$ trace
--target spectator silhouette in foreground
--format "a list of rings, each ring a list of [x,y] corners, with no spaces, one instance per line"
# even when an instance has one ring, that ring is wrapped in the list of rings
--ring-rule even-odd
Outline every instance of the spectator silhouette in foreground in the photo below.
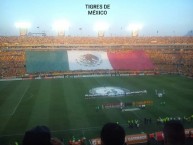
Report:
[[[124,145],[125,143],[125,132],[123,128],[119,125],[116,123],[108,123],[104,125],[101,131],[101,145]]]
[[[63,145],[63,144],[59,139],[55,138],[51,138],[51,134],[49,128],[45,126],[37,126],[35,127],[30,130],[26,131],[23,139],[22,145]]]
[[[163,131],[164,135],[164,144],[167,145],[184,145],[185,143],[185,131],[183,126],[181,122],[180,121],[172,120],[168,122],[167,122],[164,127]]]

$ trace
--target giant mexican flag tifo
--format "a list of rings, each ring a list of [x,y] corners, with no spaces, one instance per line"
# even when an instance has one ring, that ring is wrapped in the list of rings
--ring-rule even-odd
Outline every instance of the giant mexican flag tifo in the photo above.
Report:
[[[73,70],[71,71],[80,70],[131,70],[136,71],[149,70],[153,70],[154,66],[151,60],[147,54],[142,50],[138,50],[118,51],[96,51],[74,50],[56,50],[54,51],[39,51],[37,54],[37,51],[31,51],[27,52],[26,58],[26,62],[27,72],[31,73],[36,72],[43,72],[62,71],[66,71]]]

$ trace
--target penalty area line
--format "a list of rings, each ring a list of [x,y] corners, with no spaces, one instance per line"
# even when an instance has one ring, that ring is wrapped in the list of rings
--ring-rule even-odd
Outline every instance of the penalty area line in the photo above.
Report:
[[[29,88],[25,89],[24,93],[23,94],[20,98],[20,99],[14,109],[12,113],[11,114],[12,117],[15,113],[18,107],[26,93],[28,89]]]

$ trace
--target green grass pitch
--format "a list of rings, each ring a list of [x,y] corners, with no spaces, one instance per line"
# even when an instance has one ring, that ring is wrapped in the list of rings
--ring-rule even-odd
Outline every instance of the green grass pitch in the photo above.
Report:
[[[107,122],[118,122],[125,127],[127,134],[141,133],[142,132],[150,133],[161,130],[163,126],[155,124],[158,117],[181,117],[193,115],[193,80],[185,77],[173,75],[161,75],[159,76],[141,76],[119,77],[104,77],[82,78],[67,78],[63,79],[41,80],[10,81],[0,82],[0,144],[5,145],[12,144],[16,141],[20,142],[26,130],[38,125],[47,125],[51,130],[53,135],[64,139],[65,143],[73,136],[80,138],[84,136],[88,139],[99,137],[101,127]],[[85,94],[87,94],[90,89],[103,86],[112,86],[125,88],[131,91],[143,90],[147,89],[147,94],[137,95],[132,95],[124,97],[103,98],[85,99]],[[148,106],[144,109],[135,111],[123,112],[119,109],[102,109],[96,110],[96,106],[100,106],[105,103],[115,102],[142,101],[144,100],[149,100],[153,101],[153,104]],[[136,119],[140,120],[141,124],[140,128],[128,128],[126,121]],[[161,98],[157,98],[155,90],[165,90],[165,95]],[[145,117],[148,118],[152,118],[152,125],[145,125],[143,121]],[[184,123],[185,128],[193,128],[193,121]],[[163,101],[167,103],[164,106],[159,103]]]

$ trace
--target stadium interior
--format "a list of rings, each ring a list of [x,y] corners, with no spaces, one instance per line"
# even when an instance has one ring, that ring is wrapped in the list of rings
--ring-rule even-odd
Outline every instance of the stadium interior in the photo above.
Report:
[[[116,77],[145,76],[172,76],[183,77],[192,84],[193,74],[193,37],[121,37],[81,37],[59,36],[14,36],[6,37],[0,36],[0,93],[2,96],[0,99],[4,103],[5,91],[3,91],[4,86],[3,82],[11,82],[15,80],[20,81],[35,81],[47,79],[69,79],[97,77],[103,78],[104,77]],[[162,126],[161,126],[155,130],[150,130],[150,132],[142,132],[137,128],[131,133],[127,132],[127,144],[146,145],[148,138],[152,137],[151,131],[155,131],[156,133],[152,135],[159,141],[159,145],[163,143],[162,133],[160,133]],[[4,125],[0,126],[0,144],[3,143],[2,145],[14,144],[15,140],[20,143],[21,143],[22,134],[12,131],[6,131],[6,125],[0,121]],[[93,132],[93,136],[86,136],[86,142],[78,141],[70,143],[73,145],[87,144],[100,145],[99,134],[97,137],[98,130]],[[193,131],[192,127],[193,123],[193,118],[189,117],[190,123],[185,125],[187,137],[193,138]],[[22,104],[22,100],[26,95],[20,95],[22,96],[15,108],[14,108],[12,113],[16,115],[19,104]],[[69,141],[70,135],[74,134],[80,138],[75,132],[71,132],[69,136],[67,130],[64,134],[67,136],[64,140],[65,144]],[[193,107],[190,105],[186,116],[191,116]],[[131,125],[122,123],[126,129],[135,128]],[[138,103],[138,105],[143,112],[143,107],[147,103]],[[62,138],[63,134],[59,132],[53,132],[55,135]],[[189,94],[191,97],[193,88],[190,85],[188,89],[190,92]],[[154,103],[158,100],[145,99],[151,102],[147,105]],[[133,102],[128,102],[123,99],[124,103],[129,106]],[[145,121],[142,119],[143,124],[145,123],[150,124],[150,120]],[[3,111],[0,111],[0,117],[4,118]],[[84,132],[89,130],[80,130],[83,138]],[[157,88],[161,90],[161,98],[164,93],[163,89]],[[3,109],[3,103],[0,102],[0,108]],[[58,128],[54,126],[53,128],[57,131]],[[166,104],[162,100],[161,105]],[[155,143],[152,142],[148,144],[154,145]],[[32,96],[35,94],[28,94],[28,96]],[[93,111],[97,112],[97,108]],[[134,116],[138,116],[137,112]],[[178,113],[183,117],[183,114]],[[186,145],[190,144],[188,141]]]
[[[110,38],[112,37],[106,38],[107,37],[100,38],[92,37],[94,38],[80,37],[49,37],[0,37],[0,43],[1,47],[0,54],[0,61],[1,59],[0,70],[1,78],[8,77],[22,77],[28,73],[26,61],[29,57],[27,57],[30,51],[42,51],[71,50],[94,50],[96,51],[101,50],[106,51],[110,54],[117,54],[115,56],[111,55],[112,59],[118,63],[117,65],[124,64],[128,62],[131,56],[131,52],[135,51],[137,59],[135,61],[138,59],[145,59],[140,55],[140,51],[137,52],[136,50],[140,50],[150,59],[154,66],[154,68],[144,69],[146,68],[137,69],[130,66],[123,68],[117,68],[110,70],[111,72],[118,71],[121,73],[142,73],[140,72],[149,73],[170,73],[184,75],[189,77],[193,77],[193,48],[192,50],[193,38],[191,37],[145,37],[129,38],[125,37],[121,38]],[[81,70],[77,70],[74,72],[58,70],[59,71],[49,70],[46,72],[44,71],[40,73],[59,74],[77,74],[94,73],[89,71]],[[102,73],[106,73],[106,70],[102,69],[103,70],[97,70],[97,72]],[[121,56],[125,54],[130,55],[130,56]],[[114,58],[119,55],[121,58]],[[142,63],[145,60],[141,60]],[[33,77],[34,73],[31,74]],[[125,57],[124,59],[121,57]]]

